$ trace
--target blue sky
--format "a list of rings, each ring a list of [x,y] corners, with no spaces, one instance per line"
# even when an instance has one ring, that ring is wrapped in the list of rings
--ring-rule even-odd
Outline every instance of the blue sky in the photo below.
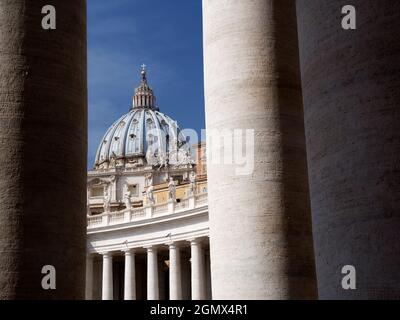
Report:
[[[88,74],[89,96],[89,136],[88,167],[92,168],[97,147],[103,135],[109,126],[123,114],[128,112],[131,102],[134,88],[140,81],[140,67],[143,62],[148,66],[148,80],[155,93],[160,111],[165,113],[177,121],[181,128],[193,128],[199,132],[204,126],[203,72],[201,0],[88,0]]]

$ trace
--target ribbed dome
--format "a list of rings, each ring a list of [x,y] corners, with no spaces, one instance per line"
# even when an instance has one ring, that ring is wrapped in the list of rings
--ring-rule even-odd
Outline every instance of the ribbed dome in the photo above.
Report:
[[[180,131],[176,121],[175,121],[163,113],[159,112],[155,104],[155,98],[151,89],[147,84],[146,73],[143,67],[142,74],[142,83],[135,91],[135,95],[133,99],[133,106],[130,111],[119,119],[108,129],[101,142],[98,149],[95,160],[95,167],[102,167],[111,163],[123,165],[127,162],[139,158],[144,158],[149,165],[182,164],[187,164],[191,161],[187,149],[182,147],[186,144],[186,139]]]

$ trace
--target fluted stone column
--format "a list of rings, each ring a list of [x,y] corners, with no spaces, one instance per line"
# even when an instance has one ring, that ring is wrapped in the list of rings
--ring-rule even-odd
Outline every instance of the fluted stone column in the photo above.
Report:
[[[356,30],[343,30],[341,26],[343,1],[297,0],[297,7],[305,113],[305,120],[315,243],[319,293],[321,299],[361,299],[400,298],[400,243],[399,239],[400,221],[400,65],[400,1],[355,0],[350,2],[357,10]],[[341,283],[344,276],[340,271],[344,265],[353,265],[356,270],[356,290],[343,290]]]
[[[201,239],[194,239],[190,241],[191,245],[191,282],[192,296],[192,300],[205,300],[205,288],[206,284],[205,279],[205,272],[204,255],[202,247]]]
[[[85,299],[88,300],[92,300],[93,298],[93,260],[94,258],[92,254],[87,254],[86,259],[86,282]]]
[[[86,70],[86,2],[78,0],[71,1],[57,0],[47,1],[14,0],[0,2],[0,253],[0,299],[85,299],[85,235],[87,127]],[[48,4],[55,6],[58,14],[56,30],[42,30],[42,7]],[[44,290],[41,285],[42,266],[52,265],[56,271],[56,290]]]
[[[113,261],[111,253],[104,253],[103,256],[103,263],[102,284],[102,300],[113,300]]]
[[[170,260],[169,272],[170,296],[169,295],[170,300],[182,300],[182,282],[180,252],[179,246],[175,243],[171,243],[169,246],[169,262]]]
[[[135,253],[132,249],[130,250],[125,251],[125,266],[124,287],[124,299],[127,300],[135,300],[136,298],[136,286],[135,265]]]
[[[158,266],[157,249],[153,247],[148,247],[147,250],[147,296],[148,300],[158,300],[159,298],[159,291],[158,270]]]
[[[295,0],[257,0],[249,1],[227,0],[223,1],[203,0],[206,125],[208,138],[211,130],[218,129],[232,130],[239,129],[254,129],[254,140],[247,144],[254,149],[254,170],[245,175],[237,175],[236,168],[241,167],[223,163],[207,162],[208,171],[212,289],[213,299],[257,299],[316,298],[316,291],[307,172],[297,40]],[[226,151],[228,147],[208,144],[207,149],[208,156]],[[243,133],[241,141],[246,141]]]

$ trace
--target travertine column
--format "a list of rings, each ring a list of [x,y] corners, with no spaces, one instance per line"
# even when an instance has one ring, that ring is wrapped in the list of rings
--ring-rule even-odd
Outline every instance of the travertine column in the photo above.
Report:
[[[169,273],[170,293],[170,300],[182,300],[182,288],[181,269],[180,250],[179,246],[175,243],[171,243],[169,246],[169,258],[170,264],[169,268],[170,274]]]
[[[136,298],[136,287],[135,266],[135,252],[131,249],[126,251],[125,252],[125,266],[124,287],[124,299],[127,300],[135,300]]]
[[[86,282],[85,299],[88,300],[92,300],[93,298],[93,260],[94,258],[92,254],[87,254],[86,259]]]
[[[192,300],[201,300],[205,299],[205,272],[204,255],[202,247],[201,239],[194,239],[190,241],[191,245],[191,280],[192,296]]]
[[[113,262],[111,253],[104,253],[103,256],[103,264],[102,285],[102,300],[113,300]]]
[[[148,247],[147,250],[147,296],[148,300],[158,300],[159,298],[159,294],[158,271],[158,266],[157,249],[154,247]]]
[[[307,173],[301,90],[299,72],[295,4],[294,0],[256,0],[250,1],[228,0],[223,1],[203,0],[206,125],[208,138],[211,130],[254,129],[254,140],[246,145],[254,148],[254,170],[245,175],[238,175],[236,169],[240,167],[223,163],[207,162],[209,194],[211,266],[213,299],[257,299],[316,298],[316,290]],[[227,146],[213,145],[207,145],[208,157],[227,150]],[[234,142],[234,152],[241,153],[238,144]]]
[[[86,178],[87,138],[86,59],[86,1],[42,0],[1,0],[0,5],[0,251],[0,299],[85,299],[85,274]],[[57,11],[56,30],[42,30],[42,7],[48,4],[55,6]],[[56,273],[56,290],[43,290],[41,283],[43,275],[41,271],[44,265],[54,266]]]
[[[389,0],[360,0],[348,1],[357,9],[356,30],[343,30],[341,24],[342,17],[341,10],[346,3],[338,0],[323,1],[315,0],[297,0],[299,30],[308,158],[319,293],[322,299],[361,299],[400,298],[400,292],[400,129],[400,46],[400,2]],[[356,269],[356,290],[343,290],[341,284],[342,279],[341,268],[346,265],[353,265]]]

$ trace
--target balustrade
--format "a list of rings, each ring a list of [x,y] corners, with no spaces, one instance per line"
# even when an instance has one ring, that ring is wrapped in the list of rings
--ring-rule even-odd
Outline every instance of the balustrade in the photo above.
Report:
[[[119,211],[111,212],[107,212],[100,214],[91,216],[87,216],[87,224],[88,228],[94,228],[111,225],[130,222],[142,219],[153,218],[151,217],[166,215],[176,213],[206,205],[208,200],[207,193],[203,193],[183,199],[178,203],[170,202],[152,205],[146,207],[127,210],[126,209]]]

